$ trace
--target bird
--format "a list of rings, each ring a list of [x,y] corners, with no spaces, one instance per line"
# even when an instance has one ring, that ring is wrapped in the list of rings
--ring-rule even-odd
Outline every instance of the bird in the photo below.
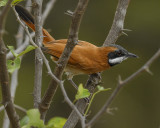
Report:
[[[93,44],[86,41],[78,40],[77,44],[74,48],[71,54],[67,64],[64,70],[68,77],[67,76],[68,79],[76,89],[78,89],[77,88],[76,84],[72,81],[73,76],[83,74],[88,74],[88,75],[101,72],[106,70],[118,64],[119,64],[128,58],[134,58],[138,56],[134,54],[129,52],[124,48],[120,45],[112,44],[108,46],[99,47]],[[62,54],[67,42],[67,39],[62,39],[56,40],[53,36],[52,37],[46,29],[42,28],[43,36],[43,51],[48,54],[51,55],[51,59],[55,62],[57,62],[61,55]],[[35,23],[34,18],[24,7],[20,5],[16,5],[15,8],[16,11],[23,22],[34,31],[35,31]]]

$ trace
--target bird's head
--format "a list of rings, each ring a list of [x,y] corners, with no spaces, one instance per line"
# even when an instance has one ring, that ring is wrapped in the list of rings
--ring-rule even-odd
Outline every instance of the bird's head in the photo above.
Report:
[[[128,58],[133,57],[138,57],[138,56],[134,54],[127,51],[127,50],[122,47],[118,45],[110,45],[109,48],[110,46],[112,50],[108,53],[108,62],[110,66],[113,66],[117,64],[121,64],[120,63]]]

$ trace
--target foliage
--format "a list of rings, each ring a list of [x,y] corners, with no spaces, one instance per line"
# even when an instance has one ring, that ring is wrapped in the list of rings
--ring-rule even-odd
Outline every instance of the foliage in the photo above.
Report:
[[[38,109],[31,109],[27,111],[27,115],[22,118],[20,122],[20,126],[23,128],[28,128],[32,127],[41,128],[62,128],[64,125],[66,121],[66,119],[64,118],[59,117],[55,117],[50,119],[47,125],[46,125],[42,122],[44,121],[40,119],[40,114]]]
[[[8,0],[3,0],[1,1],[0,2],[0,7],[3,6],[5,6],[7,4]]]
[[[80,99],[86,98],[90,96],[90,94],[89,90],[84,88],[83,85],[84,84],[80,84],[78,88],[78,91],[75,97],[75,101],[74,102]]]
[[[14,6],[19,3],[25,0],[13,0],[12,5]]]
[[[5,6],[7,4],[8,0],[1,0],[0,3],[0,7]],[[12,3],[13,6],[25,0],[13,0]]]
[[[8,72],[13,73],[15,70],[20,68],[21,62],[20,56],[21,56],[31,51],[31,50],[35,50],[33,49],[37,48],[31,45],[29,45],[25,50],[18,54],[14,52],[14,47],[12,46],[8,46],[8,47],[14,56],[16,58],[13,60],[7,60],[7,64]]]
[[[23,51],[16,56],[19,57],[35,49],[37,47],[35,47],[31,45],[28,45],[30,46],[26,46],[28,47]]]
[[[21,127],[26,125],[29,121],[29,117],[27,115],[23,117],[20,121],[20,125]]]
[[[13,73],[15,70],[20,68],[21,63],[21,59],[18,57],[18,58],[13,59],[15,60],[7,60],[7,66],[8,72]]]
[[[66,121],[66,119],[61,117],[53,117],[55,118],[51,118],[48,123],[47,128],[63,128],[64,125]]]

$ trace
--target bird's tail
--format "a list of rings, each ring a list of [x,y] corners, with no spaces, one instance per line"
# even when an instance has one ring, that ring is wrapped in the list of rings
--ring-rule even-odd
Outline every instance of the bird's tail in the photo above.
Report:
[[[35,27],[34,20],[33,16],[23,7],[19,5],[16,5],[15,8],[16,12],[20,15],[19,16],[26,24],[28,26],[34,31],[35,31]],[[46,31],[43,27],[42,29],[44,38],[43,36],[43,42],[44,46],[47,42],[51,42],[55,40],[47,31],[47,29]]]

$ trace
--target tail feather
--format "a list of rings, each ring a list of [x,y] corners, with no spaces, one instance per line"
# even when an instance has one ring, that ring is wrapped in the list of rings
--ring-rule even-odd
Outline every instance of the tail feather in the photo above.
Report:
[[[34,20],[33,16],[23,7],[19,5],[16,5],[15,8],[16,12],[20,15],[19,16],[26,24],[28,26],[34,31],[35,31],[35,27]],[[48,31],[42,28],[44,38],[43,39],[43,43],[45,46],[45,43],[54,41],[55,39],[47,32]]]
[[[34,19],[32,15],[23,7],[19,5],[16,5],[15,8],[16,12],[18,13],[20,18],[32,29],[35,31],[34,23]]]

